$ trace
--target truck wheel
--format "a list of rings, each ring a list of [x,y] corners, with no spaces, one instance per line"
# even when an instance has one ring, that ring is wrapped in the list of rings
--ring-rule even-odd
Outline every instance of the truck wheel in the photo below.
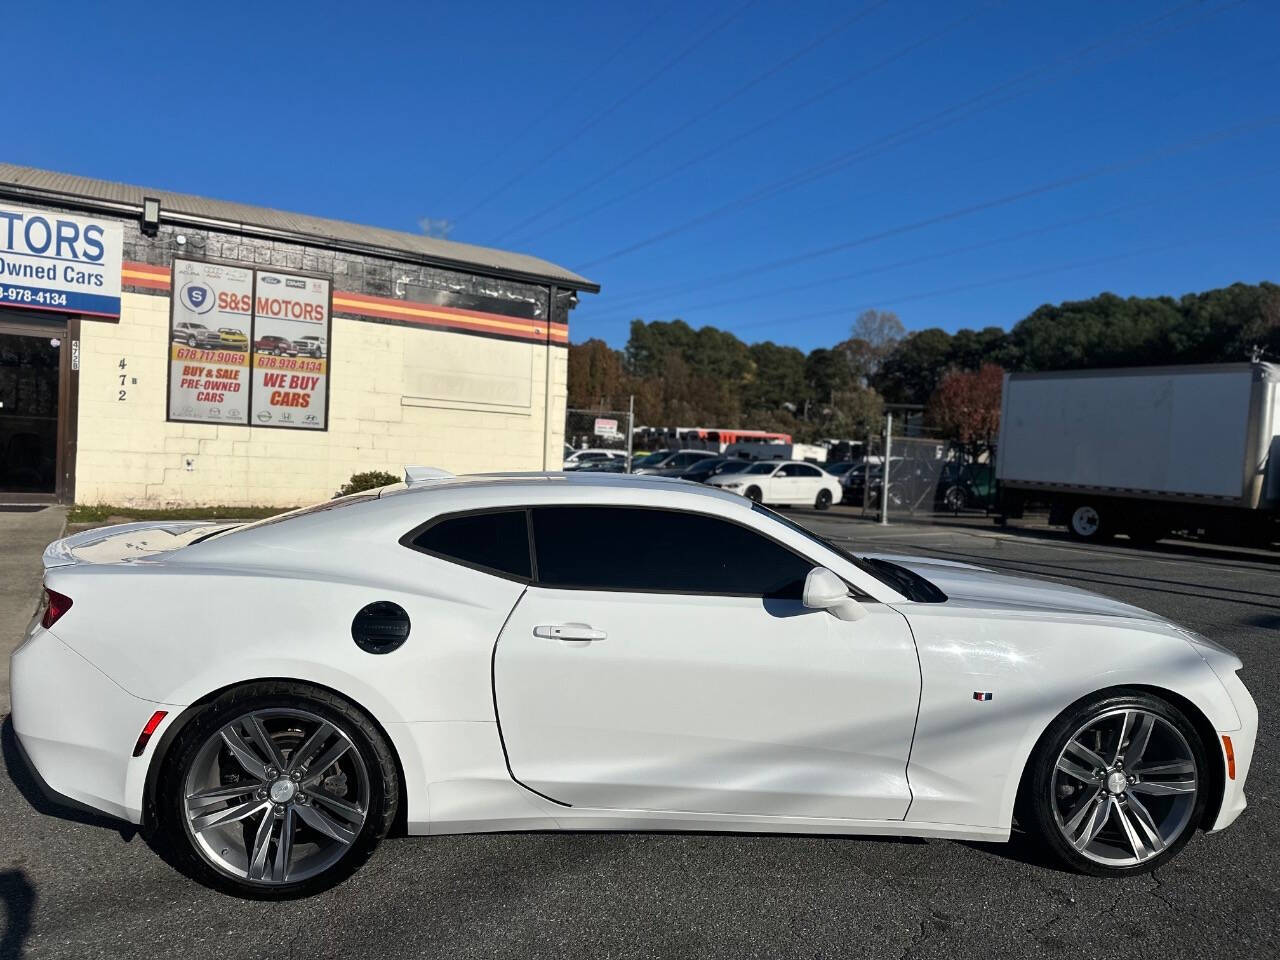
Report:
[[[1099,541],[1107,538],[1109,534],[1105,522],[1104,513],[1096,505],[1088,503],[1081,503],[1074,508],[1068,520],[1068,530],[1074,538],[1084,541]]]

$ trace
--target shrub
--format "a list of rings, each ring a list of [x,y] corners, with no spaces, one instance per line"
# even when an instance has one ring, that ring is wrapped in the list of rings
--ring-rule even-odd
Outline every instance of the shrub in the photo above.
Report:
[[[400,482],[401,478],[382,470],[376,470],[353,474],[349,481],[340,488],[337,495],[344,496]]]

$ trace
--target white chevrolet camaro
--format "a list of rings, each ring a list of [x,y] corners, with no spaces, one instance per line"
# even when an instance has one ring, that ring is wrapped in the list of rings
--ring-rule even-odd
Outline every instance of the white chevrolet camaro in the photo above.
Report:
[[[20,746],[48,790],[149,829],[200,880],[242,895],[286,898],[321,889],[351,873],[393,827],[415,835],[522,830],[730,830],[1007,840],[1014,821],[1072,869],[1111,876],[1148,870],[1170,859],[1196,831],[1226,828],[1241,812],[1258,717],[1231,652],[1152,613],[1072,588],[937,560],[853,555],[741,496],[680,481],[590,474],[417,478],[245,526],[133,524],[71,536],[46,550],[46,601],[12,660],[12,721]]]
[[[709,485],[736,492],[758,503],[782,505],[809,505],[823,511],[841,500],[843,491],[839,479],[811,463],[800,461],[760,461],[737,473],[712,476],[705,482]]]

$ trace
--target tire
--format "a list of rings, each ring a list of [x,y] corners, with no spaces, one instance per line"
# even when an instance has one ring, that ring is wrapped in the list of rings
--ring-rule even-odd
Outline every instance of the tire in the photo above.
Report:
[[[248,684],[223,693],[185,726],[163,758],[154,798],[158,838],[188,875],[214,889],[253,899],[281,900],[310,895],[338,884],[361,866],[390,828],[400,801],[398,768],[388,743],[370,718],[340,696],[303,684],[280,681]],[[255,734],[254,721],[280,762],[277,768]],[[309,764],[333,757],[321,770],[308,772]],[[290,839],[283,860],[280,856],[286,830]],[[287,765],[300,760],[300,769],[289,772]]]
[[[762,502],[762,492],[760,488],[756,486],[751,486],[744,493],[745,497],[753,502],[758,503]]]
[[[958,512],[966,507],[967,503],[967,497],[964,488],[958,485],[951,485],[945,492],[942,499],[944,507],[953,512]]]
[[[824,488],[819,491],[815,499],[814,506],[816,510],[823,511],[828,510],[832,504],[832,495],[830,491]]]
[[[1213,782],[1204,746],[1190,721],[1171,704],[1145,692],[1118,690],[1085,698],[1066,710],[1050,725],[1034,749],[1023,777],[1018,804],[1018,823],[1061,864],[1080,873],[1110,877],[1149,872],[1169,861],[1189,841],[1202,821]]]
[[[1096,503],[1080,502],[1073,506],[1067,520],[1068,531],[1073,538],[1085,542],[1098,542],[1109,538],[1111,534],[1105,509]]]
[[[192,348],[197,347],[197,341],[195,337],[188,337],[187,341],[187,345]]]

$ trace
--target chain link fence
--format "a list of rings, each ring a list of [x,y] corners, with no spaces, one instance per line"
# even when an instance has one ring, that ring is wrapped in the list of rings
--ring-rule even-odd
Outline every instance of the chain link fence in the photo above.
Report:
[[[855,508],[864,518],[926,522],[962,515],[984,515],[995,506],[994,451],[975,455],[973,450],[935,435],[925,428],[912,427],[907,435],[889,437],[887,469],[885,455],[886,439],[883,434],[868,437],[844,482],[844,503]]]
[[[629,411],[576,409],[571,408],[566,411],[565,435],[565,466],[574,469],[592,469],[613,472],[629,472],[632,450],[633,417]]]

